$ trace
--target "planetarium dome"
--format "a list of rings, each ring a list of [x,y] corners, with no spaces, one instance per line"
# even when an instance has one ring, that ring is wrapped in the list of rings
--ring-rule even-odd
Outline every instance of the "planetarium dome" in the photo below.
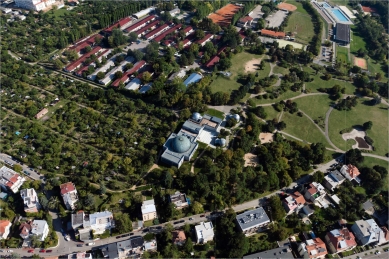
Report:
[[[180,135],[182,136],[176,136],[173,141],[172,144],[172,148],[175,152],[179,153],[183,153],[189,150],[191,146],[191,144],[188,138],[184,136]]]

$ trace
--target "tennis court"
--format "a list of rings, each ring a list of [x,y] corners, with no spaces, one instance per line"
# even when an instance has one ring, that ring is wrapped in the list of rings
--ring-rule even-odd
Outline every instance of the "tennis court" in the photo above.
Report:
[[[233,4],[229,4],[218,10],[214,13],[211,14],[207,17],[209,18],[215,23],[221,26],[227,26],[230,24],[234,14],[236,14],[241,8],[242,7]]]
[[[292,11],[292,12],[296,10],[297,8],[296,6],[291,4],[285,3],[280,3],[277,7],[282,10],[283,9],[288,11]]]
[[[362,69],[366,70],[368,69],[366,60],[362,58],[360,58],[354,57],[354,65],[360,67]]]

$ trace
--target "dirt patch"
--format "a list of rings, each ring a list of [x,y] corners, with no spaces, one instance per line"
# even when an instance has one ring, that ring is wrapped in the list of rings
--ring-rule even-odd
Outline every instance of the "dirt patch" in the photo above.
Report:
[[[372,150],[372,148],[364,139],[364,138],[366,135],[365,131],[361,130],[353,129],[351,132],[342,134],[342,138],[345,140],[347,140],[351,139],[356,141],[356,144],[353,145],[352,148],[359,148],[363,149]]]
[[[369,147],[368,143],[362,138],[358,137],[356,137],[355,140],[356,140],[358,144],[358,148],[361,148],[368,149]]]
[[[227,26],[230,24],[234,14],[236,14],[241,8],[242,7],[233,4],[229,4],[224,7],[218,10],[214,13],[211,14],[207,17],[209,18],[215,23],[221,26]]]
[[[296,10],[297,8],[297,7],[291,4],[285,3],[280,3],[277,7],[282,10],[283,9],[288,11],[292,11],[292,12]]]
[[[273,135],[275,134],[271,133],[260,133],[259,136],[259,138],[261,142],[261,144],[268,143],[272,142],[273,140]]]
[[[362,69],[367,70],[367,63],[365,59],[361,58],[354,57],[354,65],[360,67]]]
[[[257,164],[258,166],[259,160],[257,156],[257,155],[250,153],[248,153],[244,155],[245,165],[244,165],[245,167],[250,166],[254,166],[254,168]]]
[[[249,61],[245,64],[245,72],[253,72],[257,71],[259,65],[262,59],[261,58],[259,59],[253,59]]]

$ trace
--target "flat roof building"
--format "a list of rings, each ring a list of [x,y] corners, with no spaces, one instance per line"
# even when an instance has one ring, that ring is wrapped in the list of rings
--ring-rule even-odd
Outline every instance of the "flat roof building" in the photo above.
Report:
[[[192,73],[184,82],[184,84],[187,88],[189,84],[190,86],[190,84],[199,82],[203,77],[202,75],[196,73]]]
[[[144,221],[152,220],[156,218],[157,218],[156,206],[155,205],[154,199],[150,200],[143,201],[141,209],[143,220]]]
[[[196,235],[196,239],[198,244],[203,244],[213,240],[214,236],[214,234],[212,222],[200,222],[200,224],[196,226],[195,227]]]
[[[335,31],[334,40],[343,44],[349,44],[350,42],[350,25],[348,24],[337,23],[335,29]]]
[[[261,206],[260,208],[253,210],[247,211],[243,213],[236,216],[236,219],[239,226],[242,232],[247,235],[262,231],[266,229],[265,227],[271,222],[268,216],[265,211]]]
[[[244,256],[243,255],[243,259],[288,259],[292,259],[294,258],[290,244],[286,246],[284,246],[269,250]]]
[[[149,7],[149,8],[142,10],[134,14],[133,13],[133,17],[137,18],[138,19],[144,16],[149,15],[149,14],[154,12],[155,11],[155,7]]]
[[[24,204],[24,211],[27,213],[33,213],[38,212],[41,207],[40,203],[39,202],[38,196],[36,192],[33,188],[29,189],[24,189],[20,191],[20,194],[23,200]]]
[[[185,207],[189,206],[189,203],[185,193],[181,193],[178,191],[174,194],[169,196],[169,198],[170,202],[174,204],[176,208],[177,209],[181,209]]]

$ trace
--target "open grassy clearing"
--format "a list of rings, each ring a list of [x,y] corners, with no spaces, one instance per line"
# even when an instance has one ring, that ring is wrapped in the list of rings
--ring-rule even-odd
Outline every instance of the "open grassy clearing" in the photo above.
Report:
[[[286,91],[288,92],[286,92],[278,97],[279,98],[272,99],[268,98],[268,99],[261,98],[263,99],[251,98],[257,105],[263,104],[266,104],[278,102],[282,100],[286,100],[293,97],[297,96],[301,94],[300,92]]]
[[[313,123],[305,116],[301,117],[295,114],[291,114],[285,111],[281,120],[285,122],[287,126],[283,131],[303,140],[308,142],[315,143],[319,142],[323,143],[326,147],[330,147],[325,138],[325,137]]]
[[[287,68],[281,67],[277,65],[273,68],[273,73],[276,74],[282,74],[284,75],[289,73],[289,69]]]
[[[332,102],[328,95],[317,95],[313,96],[307,96],[303,98],[296,99],[295,101],[298,105],[298,108],[308,115],[310,117],[313,119],[316,119],[321,116],[325,118],[326,113],[330,107],[330,105]]]
[[[230,93],[231,91],[239,89],[241,84],[237,82],[239,75],[246,74],[245,69],[245,64],[249,61],[253,59],[258,59],[263,57],[263,55],[258,55],[249,53],[245,51],[244,52],[237,54],[232,57],[232,67],[228,71],[232,73],[232,74],[229,78],[219,75],[214,79],[210,86],[213,92],[218,92],[218,91]],[[266,73],[266,65],[264,70],[258,70],[260,76],[269,74],[270,68],[269,64],[267,64],[268,70]]]
[[[270,120],[275,118],[278,119],[278,118],[280,114],[281,113],[277,111],[271,106],[267,106],[263,107],[267,114],[266,120]]]
[[[52,16],[57,20],[58,20],[62,17],[60,16],[64,16],[65,12],[66,13],[72,12],[65,9],[67,8],[64,7],[60,9],[58,9],[54,11],[51,10],[47,12],[50,16]]]
[[[288,21],[288,25],[285,29],[285,32],[290,32],[294,34],[297,42],[305,44],[308,44],[314,35],[314,31],[313,24],[311,18],[308,14],[300,13],[297,8],[297,10],[291,14]]]
[[[306,87],[306,89],[313,93],[319,91],[316,89],[323,88],[330,88],[335,85],[340,85],[341,87],[345,87],[345,94],[349,94],[350,95],[355,93],[355,86],[353,85],[349,82],[342,81],[334,79],[331,79],[327,81],[322,79],[322,74],[318,73],[316,76],[316,72],[311,67],[305,66],[304,65],[303,70],[309,73],[310,75],[314,80],[310,82],[305,83]]]
[[[209,115],[221,118],[224,118],[224,113],[220,111],[210,108],[205,112],[205,114],[209,114]]]
[[[372,152],[375,154],[384,156],[388,151],[388,113],[387,106],[383,105],[372,106],[364,104],[365,99],[360,99],[357,106],[350,111],[339,111],[335,109],[332,112],[329,119],[329,136],[332,142],[340,149],[347,150],[348,145],[339,132],[344,129],[362,124],[368,121],[372,121],[373,125],[372,129],[367,131],[367,135],[373,139],[376,150]]]
[[[382,82],[387,82],[388,80],[388,72],[385,68],[384,62],[377,62],[377,61],[370,58],[368,58],[367,61],[368,66],[368,70],[369,70],[371,74],[381,73],[382,75],[381,83]]]
[[[344,63],[349,63],[350,59],[349,61],[348,48],[339,46],[336,46],[336,59],[341,62]]]
[[[270,63],[265,60],[267,59],[263,59],[265,61],[265,65],[263,69],[264,70],[257,70],[257,71],[259,75],[258,77],[261,79],[269,76],[271,68],[270,65]],[[273,71],[274,73],[274,70]]]
[[[357,28],[354,24],[352,27],[351,25],[351,36],[350,49],[351,53],[357,53],[358,50],[362,48],[362,49],[366,49],[366,44],[364,40],[359,33],[358,34]]]
[[[286,0],[285,3],[288,3],[296,6],[297,8],[295,12],[299,12],[303,14],[308,14],[306,10],[303,8],[302,4],[298,2],[295,0]]]

